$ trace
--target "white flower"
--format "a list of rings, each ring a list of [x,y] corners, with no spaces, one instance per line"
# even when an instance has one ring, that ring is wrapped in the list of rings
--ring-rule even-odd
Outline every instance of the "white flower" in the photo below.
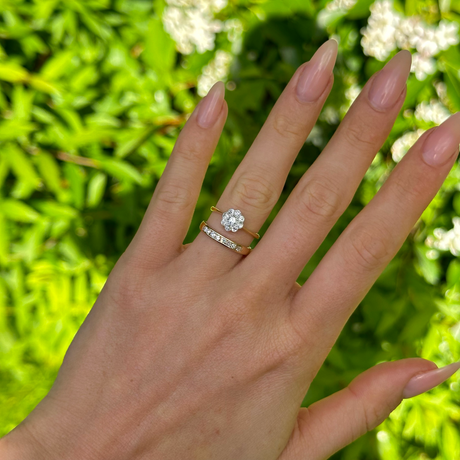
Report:
[[[366,55],[374,56],[379,60],[385,60],[396,47],[396,32],[401,20],[401,15],[394,10],[392,4],[389,0],[375,1],[370,8],[371,14],[368,20],[368,26],[361,30],[363,36],[361,43],[363,50]]]
[[[332,11],[343,10],[347,10],[351,8],[356,4],[357,0],[333,0],[327,4],[325,9]]]
[[[306,140],[306,143],[310,143],[316,146],[317,147],[322,147],[322,146],[324,142],[324,138],[322,128],[317,125],[315,125],[312,129]]]
[[[438,96],[441,101],[446,101],[447,95],[447,87],[445,83],[441,81],[437,81],[433,83],[435,89]]]
[[[204,97],[215,83],[220,80],[222,81],[226,79],[229,69],[232,57],[232,54],[222,50],[217,50],[216,53],[215,58],[208,63],[203,69],[203,73],[198,78],[197,93],[202,97]]]
[[[433,99],[429,102],[424,101],[417,106],[415,110],[415,117],[420,120],[427,122],[432,122],[436,124],[440,124],[446,120],[451,114],[449,110],[438,100]]]
[[[395,49],[415,49],[411,71],[415,73],[417,79],[422,80],[429,74],[433,74],[436,69],[436,62],[432,58],[441,51],[459,43],[459,25],[455,22],[450,22],[443,20],[437,25],[428,25],[418,16],[405,17],[393,8],[393,3],[389,0],[377,0],[370,8],[371,14],[368,20],[368,25],[361,31],[363,36],[361,42],[365,54],[372,56],[379,60],[386,60]]]
[[[436,62],[433,58],[422,55],[418,53],[414,53],[412,56],[411,72],[415,73],[415,75],[418,80],[422,80],[426,78],[426,76],[435,73],[436,69]]]
[[[436,31],[436,37],[437,43],[441,50],[445,50],[452,46],[459,44],[459,24],[455,22],[450,22],[443,20],[441,20],[438,27]]]
[[[449,251],[455,256],[460,256],[460,217],[454,217],[452,220],[453,224],[453,228],[449,230],[446,230],[442,228],[436,228],[433,233],[432,238],[431,236],[426,239],[425,244],[429,247],[443,251]]]
[[[418,139],[422,135],[424,131],[423,129],[419,129],[416,131],[409,131],[405,133],[398,139],[394,143],[391,148],[392,157],[395,162],[399,162]]]
[[[223,30],[227,32],[227,36],[228,40],[232,43],[232,52],[235,54],[239,54],[241,50],[242,46],[242,42],[243,26],[240,20],[236,18],[230,18],[224,22]]]
[[[167,0],[168,6],[165,7],[162,18],[165,30],[169,33],[176,43],[177,49],[184,54],[189,54],[193,52],[195,47],[199,53],[214,49],[215,34],[219,32],[223,29],[223,22],[214,19],[214,13],[219,11],[228,4],[226,0]]]
[[[322,111],[321,116],[320,114],[320,119],[325,121],[330,124],[338,124],[340,120],[339,114],[336,108],[335,108],[331,106],[326,106]]]
[[[359,95],[362,89],[358,84],[353,84],[345,90],[345,95],[346,99],[350,102],[350,106],[354,101]]]

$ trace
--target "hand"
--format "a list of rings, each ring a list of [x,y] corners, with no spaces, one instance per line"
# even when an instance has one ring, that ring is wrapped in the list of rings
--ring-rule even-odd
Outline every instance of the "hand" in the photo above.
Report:
[[[208,164],[228,115],[223,83],[219,81],[197,107],[182,130],[168,164],[135,237],[114,268],[96,302],[70,346],[53,388],[26,420],[0,442],[2,459],[66,460],[209,459],[224,460],[322,460],[379,424],[403,400],[439,384],[460,367],[457,363],[438,370],[434,363],[417,358],[377,365],[354,380],[349,387],[307,408],[300,408],[302,400],[347,319],[407,237],[413,225],[438,190],[457,157],[460,138],[460,117],[457,113],[441,126],[426,132],[402,160],[370,204],[350,223],[302,288],[295,282],[300,272],[350,202],[367,168],[389,133],[404,100],[411,59],[409,51],[400,52],[368,82],[317,161],[307,171],[255,249],[245,257],[219,244],[202,231],[191,245],[182,246]],[[245,227],[257,232],[277,201],[293,161],[316,120],[332,86],[337,44],[332,40],[323,45],[310,61],[298,68],[217,204],[220,209],[240,209],[246,218]],[[253,238],[243,231],[227,232],[220,225],[221,216],[213,212],[207,221],[212,228],[246,246]]]

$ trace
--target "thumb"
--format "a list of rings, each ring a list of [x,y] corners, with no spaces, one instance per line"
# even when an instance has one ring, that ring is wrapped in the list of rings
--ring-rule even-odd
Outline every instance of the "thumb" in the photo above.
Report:
[[[377,426],[398,406],[403,398],[410,398],[426,391],[440,384],[456,372],[460,367],[460,361],[438,369],[433,362],[418,358],[412,358],[379,364],[359,375],[344,389],[313,404],[308,408],[300,408],[296,426],[289,442],[279,460],[320,460],[325,459]]]

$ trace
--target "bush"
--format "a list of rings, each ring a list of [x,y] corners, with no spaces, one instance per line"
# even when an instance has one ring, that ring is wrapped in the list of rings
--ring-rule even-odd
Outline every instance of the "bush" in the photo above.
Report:
[[[133,237],[180,130],[199,99],[218,78],[226,81],[229,118],[210,166],[187,240],[195,238],[199,223],[217,199],[296,68],[310,58],[319,45],[332,35],[340,42],[334,87],[320,118],[294,164],[282,196],[261,232],[267,227],[300,177],[317,157],[367,79],[402,47],[414,52],[414,71],[409,80],[406,101],[389,137],[377,155],[352,202],[298,279],[303,283],[344,228],[373,197],[397,162],[421,133],[460,109],[460,60],[458,28],[460,0],[390,2],[386,0],[340,0],[313,2],[309,0],[191,0],[178,7],[179,0],[158,1],[126,0],[73,0],[69,2],[17,0],[3,2],[0,29],[0,274],[0,436],[22,421],[51,387],[67,347],[94,302],[111,268]],[[444,366],[460,356],[460,213],[459,168],[457,162],[442,188],[420,219],[402,248],[351,317],[304,400],[306,405],[346,386],[353,377],[378,362],[419,355]],[[405,402],[382,425],[333,457],[344,459],[454,459],[460,454],[460,385],[456,375],[435,390]],[[189,19],[188,8],[195,8],[194,22]]]

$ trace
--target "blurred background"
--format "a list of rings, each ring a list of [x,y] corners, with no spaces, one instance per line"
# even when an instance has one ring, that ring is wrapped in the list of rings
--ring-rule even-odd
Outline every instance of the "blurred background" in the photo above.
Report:
[[[65,0],[0,0],[0,435],[6,434],[25,418],[51,387],[68,345],[93,304],[112,267],[130,241],[137,228],[183,124],[201,98],[217,80],[225,81],[229,115],[223,134],[209,168],[187,241],[193,240],[203,215],[207,214],[250,145],[275,102],[297,67],[310,58],[319,45],[332,36],[340,43],[334,87],[317,123],[295,162],[280,201],[262,230],[262,234],[298,180],[319,154],[368,78],[400,49],[408,49],[414,54],[406,101],[388,139],[375,158],[352,203],[303,272],[299,282],[303,282],[351,219],[369,202],[399,160],[422,133],[460,109],[460,0],[375,0]],[[443,366],[460,358],[460,171],[457,162],[435,199],[423,214],[404,246],[354,313],[304,399],[305,406],[346,386],[357,374],[379,362],[419,355]],[[460,374],[431,392],[403,402],[381,426],[335,455],[334,459],[460,459]]]

